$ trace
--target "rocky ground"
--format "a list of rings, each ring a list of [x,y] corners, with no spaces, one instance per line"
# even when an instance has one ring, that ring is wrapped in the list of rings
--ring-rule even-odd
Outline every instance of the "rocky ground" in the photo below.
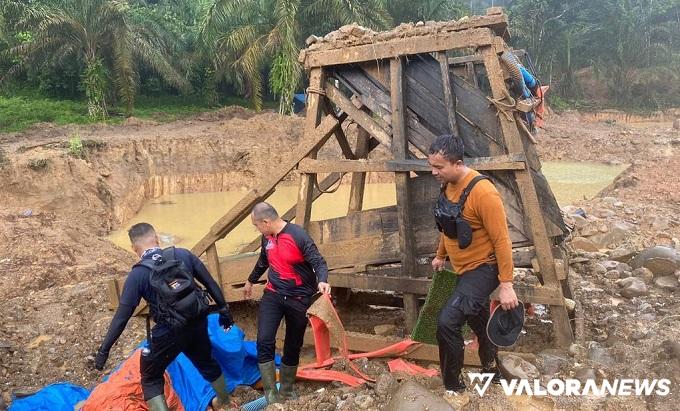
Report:
[[[109,230],[123,224],[150,195],[169,192],[247,186],[263,168],[284,159],[287,148],[299,138],[300,118],[284,118],[272,113],[255,114],[237,108],[167,124],[145,124],[133,121],[124,126],[37,127],[25,133],[0,136],[0,268],[4,285],[0,291],[0,410],[13,394],[61,380],[92,387],[102,376],[88,367],[87,356],[96,349],[111,319],[105,280],[124,273],[135,258],[103,238]],[[665,123],[627,125],[610,122],[583,122],[578,112],[552,117],[538,139],[540,158],[632,165],[599,196],[564,208],[567,221],[575,229],[570,237],[570,280],[579,309],[576,323],[578,341],[566,352],[550,350],[550,315],[538,310],[516,350],[537,353],[527,364],[508,356],[507,367],[549,378],[554,375],[565,378],[669,378],[673,383],[670,397],[570,398],[507,398],[494,386],[482,400],[471,389],[463,402],[470,401],[464,409],[674,409],[680,372],[680,308],[677,303],[680,236],[680,131]],[[415,405],[397,398],[415,398],[413,393],[395,393],[400,379],[388,373],[386,363],[375,360],[361,366],[379,381],[354,391],[335,384],[300,383],[303,396],[299,401],[276,408],[295,410],[320,409],[401,409],[398,405]],[[366,321],[377,318],[395,325],[394,334],[404,334],[399,311],[375,309],[358,312],[346,326],[363,331],[371,330]],[[118,363],[144,335],[144,321],[134,318],[112,352],[109,368]],[[92,142],[82,159],[69,155],[65,142],[75,133]],[[234,305],[235,318],[251,318],[244,328],[252,339],[253,305]],[[443,395],[439,378],[408,378],[426,387],[432,395]],[[257,396],[250,388],[240,389],[236,399],[244,401]],[[164,184],[153,177],[174,175]],[[205,177],[196,181],[187,176],[198,174]],[[272,134],[281,138],[263,140]]]

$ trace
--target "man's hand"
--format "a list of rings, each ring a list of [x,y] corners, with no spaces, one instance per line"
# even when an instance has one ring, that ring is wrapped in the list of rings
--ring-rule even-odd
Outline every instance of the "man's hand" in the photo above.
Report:
[[[514,291],[512,282],[502,282],[500,285],[499,297],[501,306],[505,310],[509,310],[515,308],[518,304],[518,300],[515,291]]]
[[[234,322],[232,316],[228,307],[223,307],[225,308],[220,309],[218,313],[219,313],[219,317],[218,320],[219,324],[225,331],[229,331],[229,329],[233,326]]]
[[[251,283],[252,282],[246,281],[243,292],[244,292],[244,298],[246,299],[250,299],[252,296],[252,290],[253,284]]]
[[[445,265],[445,261],[446,261],[444,258],[436,257],[432,260],[432,266],[435,271],[438,272],[443,270]]]
[[[326,282],[319,282],[318,285],[318,290],[322,293],[331,295],[330,294],[331,290],[331,286]]]
[[[95,369],[99,371],[103,371],[105,365],[109,355],[109,351],[102,352],[101,348],[100,348],[95,355],[94,366]]]

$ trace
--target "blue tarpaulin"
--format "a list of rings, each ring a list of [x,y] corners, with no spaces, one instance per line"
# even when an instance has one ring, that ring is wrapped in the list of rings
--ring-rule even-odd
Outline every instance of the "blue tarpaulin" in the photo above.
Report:
[[[213,350],[213,355],[220,365],[225,376],[228,392],[232,391],[239,385],[253,385],[261,378],[257,364],[257,356],[256,343],[252,341],[244,341],[245,336],[242,330],[236,326],[232,327],[227,333],[219,326],[217,313],[208,317],[208,330]],[[198,371],[184,354],[180,354],[177,358],[167,369],[173,384],[173,388],[180,398],[186,411],[205,410],[215,394],[211,385],[201,377]],[[277,364],[281,358],[277,356]]]
[[[211,314],[208,318],[208,332],[211,340],[214,358],[219,362],[225,376],[227,387],[231,393],[237,385],[253,385],[260,379],[260,375],[257,363],[257,353],[255,341],[244,341],[245,333],[235,325],[227,333],[219,326],[217,314]],[[180,354],[167,368],[174,390],[179,397],[186,411],[204,411],[216,393],[210,384],[202,378],[198,371],[184,354]],[[48,386],[31,396],[14,400],[8,411],[37,411],[41,410],[58,411],[62,410],[72,411],[75,404],[89,397],[90,390],[67,383],[59,383]],[[280,365],[280,358],[277,354],[276,363]],[[144,346],[146,342],[141,342],[140,347]]]
[[[45,387],[36,393],[27,397],[14,399],[9,408],[9,411],[34,411],[39,410],[62,411],[73,411],[74,405],[88,397],[91,392],[87,389],[68,383],[56,383]]]

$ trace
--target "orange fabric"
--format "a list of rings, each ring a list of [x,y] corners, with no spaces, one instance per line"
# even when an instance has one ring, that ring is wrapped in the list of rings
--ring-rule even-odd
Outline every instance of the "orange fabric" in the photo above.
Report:
[[[549,86],[542,86],[537,89],[537,95],[536,97],[540,99],[540,103],[534,110],[536,117],[536,127],[541,128],[543,127],[545,111],[545,94],[549,91]]]
[[[339,371],[320,369],[312,369],[307,368],[303,369],[299,369],[296,375],[297,378],[315,381],[321,381],[328,382],[339,381],[351,387],[357,387],[367,382],[363,378],[357,377]]]
[[[422,375],[432,377],[436,376],[440,373],[434,369],[428,369],[424,368],[400,358],[389,361],[387,364],[391,373],[402,373],[414,376]]]
[[[141,385],[140,362],[141,349],[138,349],[122,364],[119,369],[110,375],[107,381],[100,384],[94,389],[82,407],[80,411],[144,411],[148,410],[144,400]],[[169,409],[173,411],[184,411],[182,403],[172,387],[170,378],[166,371],[165,376],[165,396]]]
[[[483,180],[478,182],[467,198],[463,212],[463,217],[470,225],[473,230],[472,243],[466,248],[460,250],[457,239],[450,239],[441,232],[437,256],[441,258],[449,256],[455,271],[460,275],[476,268],[485,263],[497,263],[499,268],[499,281],[504,282],[512,281],[513,275],[512,244],[509,235],[505,212],[501,196],[491,181]],[[457,202],[464,189],[473,178],[481,173],[471,169],[462,180],[455,184],[448,183],[445,194],[451,202]]]

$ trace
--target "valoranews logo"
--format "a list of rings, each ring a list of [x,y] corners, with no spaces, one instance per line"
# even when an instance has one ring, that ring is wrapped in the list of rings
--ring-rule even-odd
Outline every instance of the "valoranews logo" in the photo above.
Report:
[[[670,393],[670,379],[616,379],[612,381],[604,380],[599,384],[593,380],[587,380],[585,384],[576,379],[552,379],[542,386],[540,380],[535,379],[532,384],[529,380],[519,379],[510,380],[502,379],[500,384],[506,396],[515,395],[543,396],[547,395],[556,396],[584,396],[588,395],[603,396],[607,395],[614,396],[647,396],[654,395],[665,396]],[[494,373],[468,373],[472,384],[480,396],[484,396],[494,377]]]

